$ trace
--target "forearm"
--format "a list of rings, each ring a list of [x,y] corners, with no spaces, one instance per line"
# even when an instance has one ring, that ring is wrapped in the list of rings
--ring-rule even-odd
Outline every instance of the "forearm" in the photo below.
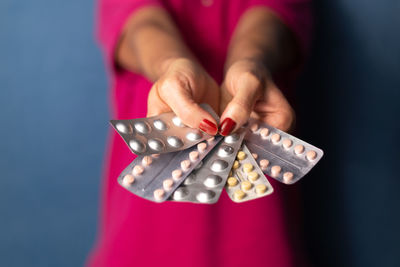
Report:
[[[262,64],[272,72],[289,67],[295,64],[298,59],[298,51],[292,34],[288,28],[282,23],[278,17],[266,8],[261,7],[257,7],[246,12],[241,18],[237,26],[233,35],[229,46],[228,55],[225,68],[227,69],[234,63],[240,60],[251,60]]]
[[[193,58],[191,53],[184,43],[176,27],[166,11],[161,8],[155,7],[149,7],[141,9],[137,12],[129,19],[124,28],[116,53],[116,62],[122,67],[134,72],[140,73],[147,77],[151,81],[157,80],[165,71],[171,61],[177,58]]]

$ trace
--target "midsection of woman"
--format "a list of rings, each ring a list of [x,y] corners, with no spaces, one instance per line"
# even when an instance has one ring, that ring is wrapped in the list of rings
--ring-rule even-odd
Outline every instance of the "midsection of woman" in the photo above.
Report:
[[[113,132],[110,138],[102,196],[102,208],[97,242],[88,261],[89,266],[294,266],[291,248],[286,231],[282,205],[278,191],[268,197],[240,204],[233,203],[224,192],[216,205],[197,205],[184,203],[166,202],[159,204],[150,202],[135,196],[117,184],[117,175],[135,158],[120,137]],[[112,119],[125,119],[145,117],[147,112],[147,97],[152,84],[147,78],[115,65],[115,54],[122,30],[128,18],[140,10],[151,6],[167,10],[180,32],[186,44],[204,68],[218,84],[222,84],[228,48],[232,35],[241,16],[247,10],[263,5],[277,14],[294,32],[303,50],[306,45],[307,29],[308,13],[307,1],[221,1],[215,0],[167,1],[101,0],[99,7],[99,35],[104,49],[111,75]]]

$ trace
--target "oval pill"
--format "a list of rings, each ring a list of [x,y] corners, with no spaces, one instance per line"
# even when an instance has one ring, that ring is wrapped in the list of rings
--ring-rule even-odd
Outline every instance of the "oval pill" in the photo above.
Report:
[[[154,127],[158,130],[162,131],[167,129],[167,127],[166,123],[159,119],[157,121],[156,119],[153,123]]]
[[[224,138],[224,142],[231,144],[236,142],[237,140],[238,142],[239,136],[237,133],[233,133],[229,135]]]
[[[224,160],[220,159],[218,159],[214,161],[211,166],[211,170],[215,171],[216,172],[220,172],[224,170],[228,167],[228,163]]]
[[[209,175],[204,181],[204,185],[208,187],[214,187],[221,183],[222,182],[222,178],[220,176],[216,175]]]
[[[137,131],[142,134],[146,134],[150,132],[150,127],[146,122],[142,121],[139,121],[134,123],[134,126],[136,130]]]
[[[233,187],[237,185],[238,184],[238,180],[234,177],[230,177],[227,179],[227,183],[229,187]]]
[[[193,132],[189,132],[186,136],[187,139],[191,141],[196,141],[201,139],[202,137],[202,135],[200,131],[191,131]]]
[[[153,150],[156,151],[162,151],[164,147],[164,143],[161,140],[157,139],[149,139],[148,142],[149,147]]]
[[[231,155],[234,151],[233,147],[227,145],[223,145],[219,148],[218,153],[218,155],[221,157],[226,157]]]
[[[263,184],[258,184],[255,188],[256,193],[259,195],[260,195],[266,192],[267,188],[267,186]]]
[[[122,181],[125,186],[131,185],[134,181],[134,176],[130,174],[128,174],[123,177],[123,181]]]
[[[152,162],[152,157],[150,156],[144,156],[142,160],[142,165],[145,166],[149,166]]]
[[[141,175],[144,171],[144,168],[142,166],[138,165],[134,166],[134,167],[132,171],[132,174],[135,176]]]
[[[183,187],[179,187],[178,190],[177,188],[173,194],[173,199],[175,200],[179,200],[184,198],[188,195],[188,191],[187,189]]]
[[[293,179],[294,176],[292,172],[285,172],[283,175],[283,179],[285,183],[290,183]]]
[[[125,134],[133,132],[132,131],[132,130],[131,126],[120,122],[118,122],[115,126],[118,131]]]
[[[306,155],[307,160],[312,161],[313,159],[314,161],[317,156],[317,153],[315,151],[311,150],[307,152]]]
[[[294,147],[294,151],[296,155],[301,155],[304,151],[304,146],[302,145],[297,145]]]
[[[243,164],[243,171],[247,173],[251,172],[253,169],[253,165],[250,163],[247,163]]]
[[[196,199],[200,202],[204,202],[202,203],[209,202],[213,197],[214,199],[215,193],[215,192],[208,190],[200,192],[196,195]]]
[[[242,160],[246,158],[246,153],[243,151],[239,151],[237,154],[237,158],[238,160]]]
[[[188,185],[194,183],[195,179],[196,178],[194,174],[190,174],[189,177],[188,175],[184,182],[185,185]]]
[[[167,141],[170,146],[178,148],[183,146],[183,143],[181,139],[175,136],[169,136],[167,139]]]
[[[252,185],[249,181],[243,181],[241,184],[241,188],[243,191],[247,191],[251,189]]]
[[[141,142],[141,141],[134,139],[133,139],[129,141],[129,145],[133,151],[134,150],[136,152],[141,153],[145,151],[145,147],[144,143]]]
[[[271,176],[276,177],[280,174],[281,170],[281,167],[277,165],[275,165],[271,167]]]
[[[281,138],[282,137],[278,134],[276,133],[272,135],[271,138],[272,143],[276,144],[279,143],[279,142]]]
[[[248,179],[253,182],[257,180],[259,178],[259,174],[257,172],[253,171],[252,171],[248,173]]]
[[[172,120],[173,124],[179,127],[185,127],[185,125],[184,125],[179,117],[175,116]]]

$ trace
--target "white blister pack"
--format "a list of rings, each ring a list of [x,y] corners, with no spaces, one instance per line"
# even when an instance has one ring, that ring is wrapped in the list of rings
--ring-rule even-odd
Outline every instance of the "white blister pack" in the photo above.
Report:
[[[187,177],[184,183],[174,191],[170,200],[182,202],[203,203],[211,204],[217,202],[223,189],[237,153],[242,143],[246,130],[245,128],[241,128],[236,132],[224,138],[206,157],[203,161],[203,164]]]
[[[110,122],[113,127],[120,135],[134,154],[141,155],[146,155],[173,152],[183,150],[192,146],[204,140],[213,137],[197,129],[190,128],[184,125],[178,117],[174,113],[171,112],[152,117],[127,120],[111,120]],[[216,120],[218,117],[210,106],[206,104],[201,104],[201,107],[211,114]]]
[[[254,119],[250,119],[248,132],[245,137],[246,144],[251,153],[254,153],[258,155],[257,162],[265,174],[285,184],[292,184],[296,182],[309,172],[317,163],[322,158],[323,154],[322,150],[295,137],[289,134]]]
[[[273,189],[271,185],[258,165],[254,157],[245,144],[243,144],[241,149],[237,154],[236,159],[232,167],[231,174],[227,180],[226,187],[226,191],[230,198],[235,202],[243,202],[262,197],[269,195],[273,193]]]
[[[122,186],[134,194],[149,200],[157,202],[164,202],[185,179],[202,161],[211,150],[221,141],[222,137],[212,137],[207,140],[197,144],[197,145],[182,151],[162,154],[158,154],[139,156],[120,174],[118,181]]]

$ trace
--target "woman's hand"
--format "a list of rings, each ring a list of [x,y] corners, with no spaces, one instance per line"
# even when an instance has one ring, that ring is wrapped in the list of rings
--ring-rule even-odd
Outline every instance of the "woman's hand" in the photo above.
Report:
[[[169,59],[167,63],[166,71],[153,85],[149,93],[148,100],[148,109],[147,116],[154,116],[166,112],[173,111],[182,121],[186,125],[193,128],[198,128],[211,135],[217,134],[217,122],[210,114],[200,107],[198,103],[207,103],[217,112],[219,111],[220,93],[220,89],[216,83],[199,64],[189,59],[183,58],[177,59]]]
[[[222,87],[221,98],[221,110],[223,110],[219,132],[224,136],[237,129],[245,123],[246,123],[250,115],[263,121],[274,127],[278,128],[284,131],[288,131],[294,126],[295,118],[295,114],[287,100],[273,81],[270,74],[265,65],[254,60],[239,60],[232,64],[227,71]]]

